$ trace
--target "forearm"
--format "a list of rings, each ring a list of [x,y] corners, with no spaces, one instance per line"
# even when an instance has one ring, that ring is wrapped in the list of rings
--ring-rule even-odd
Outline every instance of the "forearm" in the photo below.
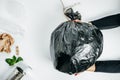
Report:
[[[113,15],[102,18],[97,20],[91,21],[92,24],[96,26],[100,29],[108,29],[115,28],[119,26],[120,26],[120,14],[115,14],[117,15]]]
[[[96,67],[95,72],[100,72],[113,73],[120,73],[120,60],[112,60],[110,61],[97,61],[95,64],[95,69]]]
[[[98,72],[111,73],[120,73],[120,60],[113,60],[109,61],[95,61],[97,62],[86,70],[87,71],[94,72]],[[75,76],[79,74],[80,73],[76,73]]]

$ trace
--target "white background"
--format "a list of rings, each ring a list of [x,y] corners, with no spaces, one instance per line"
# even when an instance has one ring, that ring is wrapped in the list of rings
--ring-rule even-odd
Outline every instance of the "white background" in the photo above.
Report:
[[[52,31],[61,23],[65,21],[66,21],[66,19],[63,13],[62,6],[60,0],[0,0],[0,17],[13,22],[14,23],[19,25],[25,30],[24,37],[18,45],[20,46],[20,54],[24,59],[24,61],[32,67],[31,76],[33,78],[24,78],[24,80],[73,80],[120,80],[120,74],[96,73],[88,72],[81,73],[81,74],[77,76],[64,74],[54,69],[53,66],[50,55],[49,47],[50,41],[50,36]],[[113,14],[120,13],[120,0],[64,0],[64,3],[66,7],[71,5],[77,2],[80,2],[80,5],[75,6],[73,10],[78,10],[82,15],[82,20],[84,21],[88,21],[93,20],[109,15]],[[120,28],[114,28],[116,29],[104,30],[102,31],[104,36],[104,49],[102,54],[99,60],[107,60],[120,59],[120,35],[119,37],[120,32]],[[8,54],[4,53],[3,55],[1,52],[0,57],[0,80],[1,80],[2,75],[3,76],[7,74],[5,72],[9,69],[8,65],[4,62],[5,57],[10,57],[8,56],[13,54],[14,53]]]

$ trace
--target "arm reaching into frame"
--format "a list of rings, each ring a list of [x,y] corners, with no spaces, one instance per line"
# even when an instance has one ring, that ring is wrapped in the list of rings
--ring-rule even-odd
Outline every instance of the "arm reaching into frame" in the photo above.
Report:
[[[120,60],[109,60],[107,61],[95,61],[97,62],[86,70],[86,71],[95,72],[109,73],[120,73]],[[81,73],[76,73],[75,76],[79,75]]]
[[[119,26],[120,26],[120,14],[117,14],[113,15],[107,16],[97,20],[91,21],[92,24],[96,26],[100,29],[103,30],[104,29],[108,29],[115,28]]]
[[[109,61],[97,61],[95,64],[96,68],[95,72],[99,72],[112,73],[120,73],[120,60],[111,60]]]

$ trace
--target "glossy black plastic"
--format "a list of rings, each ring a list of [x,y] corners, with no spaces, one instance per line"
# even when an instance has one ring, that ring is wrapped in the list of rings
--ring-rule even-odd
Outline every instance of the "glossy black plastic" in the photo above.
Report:
[[[78,15],[71,10],[71,12],[69,8],[69,11],[66,11],[67,16],[72,20],[68,21],[64,22],[57,27],[52,33],[51,38],[50,48],[51,56],[54,62],[54,67],[58,70],[65,73],[72,74],[84,71],[94,64],[98,58],[101,54],[103,49],[103,36],[101,32],[97,27],[93,25],[88,23],[80,22],[75,21],[75,20],[80,20],[81,18],[80,14],[77,13]],[[78,16],[78,19],[77,18],[76,16]],[[71,18],[72,16],[72,19]]]

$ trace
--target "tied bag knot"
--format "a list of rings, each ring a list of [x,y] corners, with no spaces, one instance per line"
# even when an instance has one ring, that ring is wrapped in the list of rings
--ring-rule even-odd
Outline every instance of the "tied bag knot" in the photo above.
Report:
[[[70,20],[74,21],[81,20],[81,15],[78,11],[74,12],[72,8],[68,8],[70,9],[65,10],[64,15],[65,13],[65,17],[66,15]]]

